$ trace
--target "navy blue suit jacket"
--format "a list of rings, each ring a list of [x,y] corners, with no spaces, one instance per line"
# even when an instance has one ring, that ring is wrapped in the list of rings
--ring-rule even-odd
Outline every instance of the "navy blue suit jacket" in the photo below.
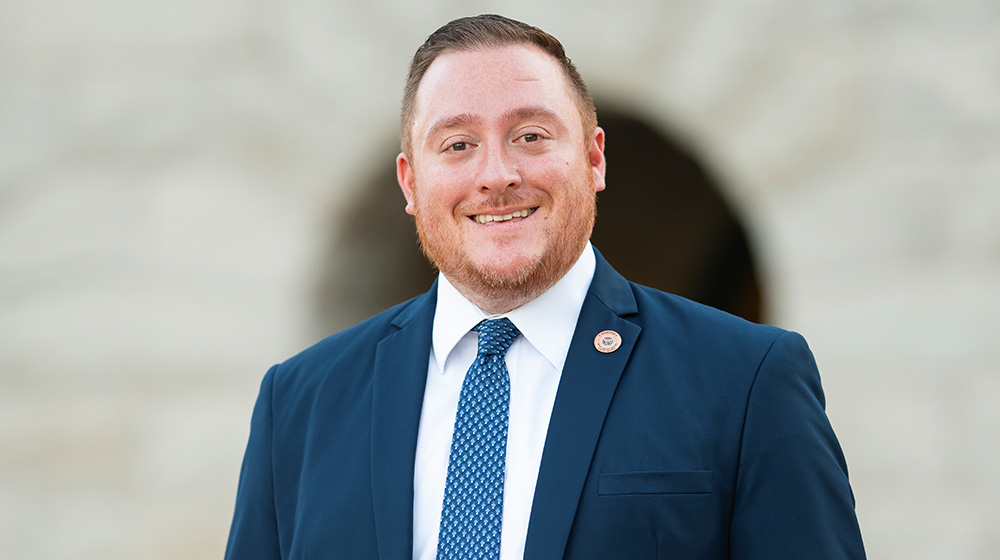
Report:
[[[826,415],[818,371],[804,340],[795,333],[750,323],[682,298],[627,282],[599,254],[595,277],[584,302],[559,385],[543,453],[527,536],[524,559],[782,559],[865,558],[844,457]],[[436,289],[324,340],[266,373],[253,414],[226,557],[233,560],[294,559],[411,559],[414,455],[430,347]],[[610,329],[621,334],[621,348],[607,355],[594,349],[595,334]]]

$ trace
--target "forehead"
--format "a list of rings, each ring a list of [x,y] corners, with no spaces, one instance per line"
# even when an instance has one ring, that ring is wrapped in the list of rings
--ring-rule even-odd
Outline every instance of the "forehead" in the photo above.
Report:
[[[437,57],[424,74],[417,92],[413,121],[414,133],[418,136],[429,128],[434,121],[456,115],[475,115],[484,119],[508,113],[520,106],[541,106],[572,122],[581,122],[567,78],[556,60],[536,46],[518,44],[499,47],[458,51],[447,51]]]

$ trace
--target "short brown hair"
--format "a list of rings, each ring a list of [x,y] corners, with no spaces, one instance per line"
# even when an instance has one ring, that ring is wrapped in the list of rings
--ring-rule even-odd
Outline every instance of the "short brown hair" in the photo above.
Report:
[[[536,27],[495,14],[485,14],[453,20],[432,33],[415,53],[411,61],[402,101],[400,133],[402,150],[407,156],[411,155],[411,130],[418,88],[425,73],[436,58],[447,51],[464,51],[520,44],[535,45],[553,57],[560,65],[574,93],[583,123],[585,138],[589,138],[598,124],[593,101],[585,83],[574,65],[566,55],[563,46],[556,38]]]

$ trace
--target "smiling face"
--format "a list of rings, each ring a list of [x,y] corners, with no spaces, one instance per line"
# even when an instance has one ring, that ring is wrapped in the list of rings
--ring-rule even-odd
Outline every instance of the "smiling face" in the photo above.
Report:
[[[433,62],[420,82],[411,130],[411,152],[397,157],[397,176],[407,202],[406,211],[414,215],[421,244],[426,255],[463,295],[488,312],[501,313],[519,306],[546,291],[570,269],[581,253],[594,225],[596,191],[604,190],[604,134],[599,127],[586,137],[581,115],[562,70],[551,56],[531,45],[512,45],[498,48],[445,52]]]

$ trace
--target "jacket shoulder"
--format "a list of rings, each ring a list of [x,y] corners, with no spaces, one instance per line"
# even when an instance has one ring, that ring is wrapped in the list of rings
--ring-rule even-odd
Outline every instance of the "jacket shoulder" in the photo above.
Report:
[[[300,386],[301,389],[334,379],[367,378],[373,370],[375,356],[378,343],[395,332],[407,323],[417,314],[434,307],[435,300],[433,290],[388,309],[344,330],[328,336],[274,367],[275,375],[275,384]]]
[[[754,323],[729,313],[688,299],[680,296],[630,282],[642,322],[654,326],[673,326],[672,330],[686,336],[695,336],[712,340],[745,341],[769,344],[789,331],[778,327]]]

